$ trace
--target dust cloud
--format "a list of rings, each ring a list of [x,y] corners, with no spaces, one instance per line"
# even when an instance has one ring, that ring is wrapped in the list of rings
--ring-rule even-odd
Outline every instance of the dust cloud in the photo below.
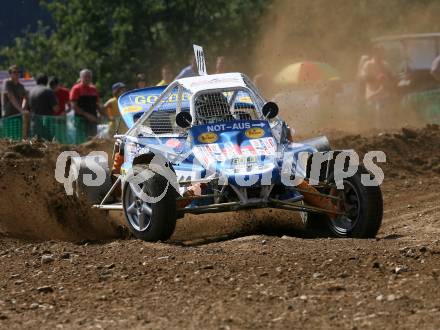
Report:
[[[440,25],[437,18],[440,14],[440,4],[434,2],[430,5],[398,0],[384,1],[352,1],[338,0],[330,2],[323,0],[303,1],[276,0],[259,24],[259,36],[253,56],[253,70],[257,85],[267,97],[279,103],[281,115],[300,133],[306,134],[317,131],[339,130],[346,132],[357,132],[390,129],[405,126],[420,126],[426,124],[414,109],[402,108],[400,95],[385,113],[372,113],[360,105],[361,94],[356,80],[360,57],[368,52],[371,38],[387,35],[395,35],[409,33],[435,32],[440,30]],[[273,81],[273,77],[283,68],[289,64],[306,60],[316,61],[328,63],[339,71],[342,83],[334,105],[324,109],[319,106],[319,90],[300,86],[278,86]]]

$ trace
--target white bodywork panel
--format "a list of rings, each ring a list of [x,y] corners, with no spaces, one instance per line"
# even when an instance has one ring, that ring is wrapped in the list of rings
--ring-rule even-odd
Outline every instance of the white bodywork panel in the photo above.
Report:
[[[225,73],[223,74],[218,74],[185,78],[180,79],[176,81],[178,84],[182,85],[185,89],[189,90],[191,94],[195,94],[200,91],[204,90],[221,89],[234,88],[245,87],[249,87],[245,82],[242,73]]]

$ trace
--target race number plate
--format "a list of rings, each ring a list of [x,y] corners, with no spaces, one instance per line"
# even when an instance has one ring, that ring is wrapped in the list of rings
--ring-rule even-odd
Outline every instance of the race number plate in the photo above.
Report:
[[[233,158],[231,161],[231,165],[237,167],[245,167],[249,165],[256,164],[258,161],[258,157],[256,156],[247,156],[249,157],[245,157]]]

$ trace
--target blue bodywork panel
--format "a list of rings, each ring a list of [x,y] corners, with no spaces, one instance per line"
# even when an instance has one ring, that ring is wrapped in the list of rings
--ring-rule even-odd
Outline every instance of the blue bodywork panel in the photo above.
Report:
[[[194,126],[188,130],[188,136],[166,137],[139,137],[136,143],[126,146],[124,169],[130,168],[134,157],[140,154],[151,152],[155,154],[159,152],[170,160],[177,175],[180,180],[195,181],[209,177],[213,177],[226,179],[228,184],[240,186],[244,185],[251,186],[279,184],[284,157],[289,157],[293,162],[293,169],[295,169],[299,153],[304,152],[312,153],[317,150],[307,145],[294,143],[278,144],[272,134],[269,124],[266,120],[238,120],[227,122]],[[299,174],[306,175],[302,167]]]
[[[156,102],[167,86],[157,86],[155,87],[151,87],[129,91],[121,95],[118,100],[119,109],[122,117],[127,127],[130,128],[134,125],[135,121]],[[161,104],[161,110],[175,111],[177,104],[177,93],[171,93],[167,99]],[[189,99],[184,95],[181,106],[183,110],[189,110]]]

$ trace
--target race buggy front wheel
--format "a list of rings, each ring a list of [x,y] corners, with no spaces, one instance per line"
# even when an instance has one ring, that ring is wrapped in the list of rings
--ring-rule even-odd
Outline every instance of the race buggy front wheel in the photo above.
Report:
[[[306,231],[319,236],[347,237],[360,238],[371,238],[375,237],[381,225],[383,213],[383,201],[381,191],[379,186],[364,186],[361,181],[361,174],[369,174],[363,169],[352,176],[343,180],[343,189],[337,190],[335,194],[341,199],[340,205],[345,214],[332,217],[325,214],[309,213],[303,220]],[[331,189],[325,189],[322,193],[329,194]]]
[[[127,179],[124,184],[122,197],[124,214],[130,230],[136,238],[152,242],[162,240],[166,240],[173,234],[176,223],[176,193],[174,189],[164,177],[154,172],[148,172],[153,175],[141,183],[134,183]],[[133,174],[136,176],[148,169],[148,165],[137,165],[133,167]]]
[[[107,161],[108,160],[97,157],[88,165],[86,161],[86,157],[74,157],[70,159],[70,170],[77,173],[77,178],[74,182],[73,189],[74,194],[77,198],[86,200],[89,204],[99,204],[105,196],[109,189],[111,188],[112,184],[110,176],[110,172]],[[105,176],[102,184],[98,185],[88,185],[84,182],[86,174],[87,175],[94,180],[97,179],[98,167],[104,172]]]

